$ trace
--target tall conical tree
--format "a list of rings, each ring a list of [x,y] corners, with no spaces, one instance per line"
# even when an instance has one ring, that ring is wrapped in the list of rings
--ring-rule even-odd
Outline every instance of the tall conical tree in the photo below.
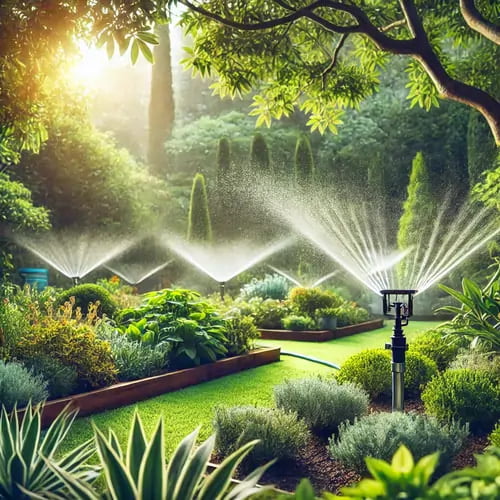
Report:
[[[231,161],[231,147],[229,139],[225,137],[219,139],[217,151],[216,163],[217,171],[217,178],[220,180],[226,178],[229,173],[230,169]]]
[[[407,192],[408,194],[403,206],[403,212],[399,221],[399,229],[397,237],[398,249],[405,250],[419,243],[425,243],[419,246],[421,251],[430,238],[430,231],[432,231],[432,222],[435,219],[436,207],[435,201],[432,195],[432,188],[429,179],[429,173],[424,160],[423,154],[419,151],[413,160],[412,167]],[[407,281],[412,277],[409,276],[410,268],[403,260],[398,269],[398,274],[403,286],[414,286],[415,284]]]
[[[269,172],[270,170],[270,154],[268,146],[266,140],[262,134],[256,133],[253,137],[251,145],[250,158],[251,166]]]
[[[209,210],[207,194],[204,176],[200,173],[197,173],[193,180],[188,218],[187,241],[211,241],[212,237],[211,219]]]
[[[497,153],[497,149],[494,141],[492,137],[487,123],[482,115],[475,110],[470,110],[467,132],[467,158],[469,181],[471,187],[481,181],[481,174],[492,167]]]
[[[294,160],[295,180],[298,187],[305,187],[311,185],[314,177],[315,168],[311,145],[307,136],[303,135],[297,141],[295,151]]]
[[[159,44],[154,47],[154,63],[152,67],[151,89],[149,111],[149,130],[148,161],[150,165],[151,173],[158,175],[165,173],[167,169],[164,145],[172,130],[174,118],[174,100],[173,95],[169,24],[163,24],[155,26],[155,31],[158,36]]]

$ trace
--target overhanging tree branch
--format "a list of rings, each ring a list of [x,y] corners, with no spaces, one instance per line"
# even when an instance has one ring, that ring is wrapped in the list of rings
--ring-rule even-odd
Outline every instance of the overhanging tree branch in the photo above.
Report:
[[[500,26],[496,25],[483,17],[477,8],[474,0],[460,0],[460,9],[463,17],[468,26],[493,42],[500,45]]]

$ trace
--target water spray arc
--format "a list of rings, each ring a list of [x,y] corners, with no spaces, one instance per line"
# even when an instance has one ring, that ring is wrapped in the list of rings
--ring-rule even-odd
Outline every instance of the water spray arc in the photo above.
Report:
[[[385,348],[391,350],[392,354],[391,373],[392,371],[392,411],[404,411],[404,376],[406,360],[406,351],[408,347],[402,326],[408,326],[408,322],[413,313],[413,296],[418,292],[415,290],[408,290],[386,289],[380,292],[383,298],[383,314],[394,319],[393,335],[390,343],[385,343]],[[393,316],[390,311],[394,311]]]

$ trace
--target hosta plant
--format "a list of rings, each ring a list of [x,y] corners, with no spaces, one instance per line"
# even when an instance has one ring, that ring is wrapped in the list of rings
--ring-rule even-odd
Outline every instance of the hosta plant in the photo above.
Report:
[[[75,418],[76,412],[63,411],[42,435],[41,428],[41,413],[39,407],[33,408],[28,404],[22,418],[15,410],[9,415],[3,407],[0,417],[0,498],[20,499],[35,498],[69,498],[71,491],[63,477],[70,477],[75,481],[91,484],[98,474],[98,468],[87,464],[87,460],[94,454],[95,450],[92,440],[86,441],[62,458],[56,458]]]
[[[233,487],[231,480],[236,467],[255,445],[256,441],[248,443],[226,458],[215,471],[207,476],[207,465],[214,446],[214,435],[194,450],[198,429],[184,438],[172,455],[169,464],[165,467],[165,457],[164,428],[163,419],[159,420],[150,440],[146,438],[144,429],[139,417],[135,414],[129,435],[126,452],[122,449],[114,432],[110,431],[108,437],[96,428],[94,430],[98,454],[103,467],[105,481],[104,492],[105,498],[116,500],[128,499],[133,500],[211,500],[215,499],[234,500],[242,500],[264,489],[256,486],[260,478],[271,463],[255,470]],[[80,479],[66,473],[59,466],[50,466],[75,497],[81,500],[97,500],[102,498],[102,494]],[[64,497],[52,497],[62,500]]]

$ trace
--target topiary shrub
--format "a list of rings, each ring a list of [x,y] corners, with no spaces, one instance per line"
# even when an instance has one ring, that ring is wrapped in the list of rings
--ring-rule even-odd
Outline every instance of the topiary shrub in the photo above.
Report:
[[[248,300],[254,297],[259,297],[263,299],[267,299],[282,300],[286,299],[290,286],[290,282],[284,277],[277,274],[266,274],[265,278],[261,279],[254,278],[248,283],[243,286],[240,292],[240,296],[242,300]]]
[[[441,473],[451,466],[451,461],[453,457],[460,449],[467,434],[467,429],[455,422],[443,424],[433,417],[411,413],[393,412],[395,413],[375,413],[362,417],[353,424],[344,423],[339,426],[338,438],[332,437],[329,442],[330,455],[335,459],[363,474],[367,472],[364,458],[368,456],[388,461],[402,443],[412,452],[415,461],[439,449],[440,453],[440,469]]]
[[[99,302],[99,305],[97,309],[97,314],[102,315],[104,314],[109,317],[113,317],[117,309],[117,304],[113,299],[109,291],[103,287],[95,284],[80,284],[62,292],[57,296],[55,305],[59,307],[64,305],[64,303],[69,301],[71,297],[75,298],[74,306],[81,308],[82,314],[86,314],[89,308],[89,305]]]
[[[438,370],[442,371],[445,370],[458,354],[459,348],[457,344],[453,343],[446,339],[441,331],[435,329],[429,330],[420,335],[410,343],[409,350],[412,352],[416,352],[425,355],[436,363]]]
[[[372,398],[390,394],[392,385],[391,364],[391,354],[389,350],[379,349],[368,349],[355,354],[347,359],[336,376],[337,380],[342,383],[349,382],[357,384],[367,391]],[[437,372],[437,366],[432,360],[420,354],[408,351],[406,355],[406,370],[404,376],[405,391],[410,395],[416,396]]]
[[[48,397],[47,387],[47,383],[42,376],[34,374],[21,364],[16,362],[12,362],[6,363],[0,360],[0,406],[3,405],[8,412],[16,406],[20,408],[26,406],[29,401],[34,404],[42,401]]]
[[[371,398],[375,398],[381,395],[390,393],[391,389],[391,368],[390,361],[385,350],[381,349],[367,349],[353,355],[346,360],[339,371],[336,375],[337,380],[341,383],[351,383],[358,384],[369,394]]]
[[[293,458],[306,443],[308,438],[307,426],[302,420],[298,420],[295,414],[286,412],[280,409],[268,408],[261,408],[249,406],[239,406],[230,408],[218,407],[215,411],[213,425],[216,435],[215,449],[224,457],[232,453],[244,444],[258,438],[260,441],[244,461],[248,464],[261,464],[273,459],[283,460]]]
[[[113,361],[110,344],[99,339],[90,325],[62,318],[41,317],[31,328],[18,343],[13,353],[18,359],[30,361],[41,356],[56,359],[66,366],[72,367],[76,370],[78,377],[78,388],[82,391],[109,385],[116,381],[116,367]]]
[[[228,350],[228,355],[232,356],[244,354],[254,348],[256,339],[260,338],[260,332],[255,325],[253,318],[249,316],[241,316],[237,315],[226,319],[226,325],[225,336],[227,340],[226,347]]]
[[[258,132],[254,134],[251,144],[250,157],[250,162],[251,166],[263,171],[267,172],[272,170],[270,160],[270,154],[266,139],[261,133]]]
[[[66,365],[57,359],[48,356],[44,354],[41,354],[25,361],[25,365],[34,373],[42,377],[47,381],[48,387],[47,387],[50,398],[58,398],[67,396],[76,392],[78,384],[78,375],[76,369],[72,366]]]
[[[300,315],[306,315],[314,318],[316,310],[320,309],[338,307],[344,303],[344,299],[332,292],[328,291],[323,291],[318,288],[313,288],[295,287],[290,291],[289,296],[290,303],[293,309]]]
[[[295,412],[299,418],[303,419],[314,432],[330,434],[337,431],[339,424],[345,421],[353,422],[355,418],[365,415],[368,411],[369,398],[367,392],[352,383],[340,384],[332,378],[315,377],[295,380],[288,380],[274,387],[274,398],[277,407],[289,412]]]
[[[456,419],[469,423],[472,432],[477,433],[489,432],[500,417],[500,387],[494,384],[490,375],[486,371],[463,369],[449,369],[431,380],[422,394],[422,398],[426,412],[442,420]]]
[[[187,241],[212,241],[212,233],[211,220],[208,202],[205,180],[203,174],[197,173],[193,179],[188,216]]]
[[[306,316],[290,315],[281,320],[282,327],[285,329],[296,331],[313,330],[317,329],[316,322],[311,318]]]

